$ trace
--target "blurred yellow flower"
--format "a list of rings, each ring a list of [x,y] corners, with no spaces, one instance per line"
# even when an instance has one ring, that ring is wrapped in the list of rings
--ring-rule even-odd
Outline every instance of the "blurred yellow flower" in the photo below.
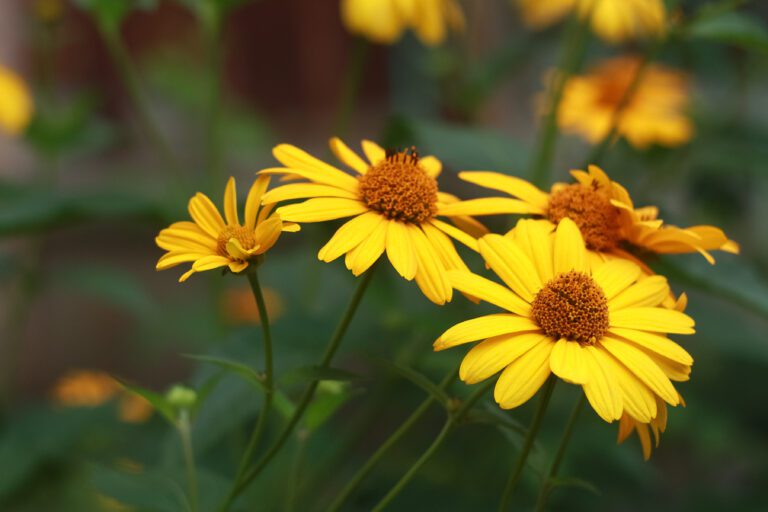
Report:
[[[643,72],[642,76],[616,121],[617,134],[623,136],[635,147],[643,149],[653,144],[676,146],[689,142],[693,134],[693,126],[687,115],[690,96],[689,83],[686,75],[678,71],[651,64]],[[565,86],[557,117],[559,127],[566,133],[578,134],[593,144],[603,140],[611,131],[615,116],[625,95],[632,83],[641,63],[636,57],[620,57],[601,62],[586,75],[571,77]]]
[[[341,0],[341,13],[344,24],[351,33],[363,36],[374,42],[382,44],[391,44],[399,40],[405,30],[412,29],[425,45],[436,46],[444,41],[449,29],[457,31],[463,30],[465,21],[461,8],[456,0]]]
[[[266,193],[263,200],[270,203],[310,198],[300,203],[280,207],[276,212],[288,222],[319,222],[354,217],[340,228],[318,254],[320,260],[330,262],[346,254],[345,264],[357,277],[365,272],[385,251],[396,272],[409,281],[414,279],[425,296],[437,304],[444,304],[452,299],[452,290],[445,271],[454,268],[467,269],[451,241],[451,237],[476,250],[476,236],[486,232],[485,228],[473,219],[459,215],[449,217],[460,229],[438,219],[446,205],[458,201],[456,197],[439,191],[437,180],[442,168],[441,162],[433,156],[420,157],[414,149],[389,153],[373,142],[363,141],[362,145],[367,161],[360,157],[337,137],[330,140],[331,149],[336,157],[354,171],[354,176],[317,159],[298,148],[285,144],[277,146],[272,153],[286,167],[262,170],[261,174],[275,174],[293,178],[299,177],[309,182],[280,186]]]
[[[603,260],[590,258],[579,230],[574,222],[565,218],[558,225],[553,235],[549,223],[527,219],[522,220],[505,236],[491,234],[478,239],[479,250],[486,263],[503,281],[503,285],[463,270],[449,270],[450,281],[457,290],[495,305],[505,311],[462,322],[449,329],[436,340],[434,349],[441,350],[483,339],[465,355],[460,368],[460,379],[469,384],[478,383],[502,371],[495,386],[494,398],[504,410],[517,407],[531,398],[552,373],[568,383],[580,385],[593,409],[607,422],[619,420],[625,411],[640,422],[649,422],[658,415],[657,397],[675,407],[681,400],[671,380],[687,380],[693,360],[684,349],[668,338],[667,334],[694,334],[694,321],[682,312],[661,307],[661,303],[669,294],[668,282],[661,276],[646,276],[635,263],[621,259]]]
[[[19,135],[25,130],[31,119],[33,112],[33,100],[26,84],[22,78],[12,71],[0,65],[0,130],[11,135]]]
[[[666,13],[663,0],[514,0],[520,9],[525,23],[535,28],[542,28],[560,20],[575,10],[582,17],[591,16],[591,28],[599,37],[611,43],[618,43],[629,39],[661,34],[665,31]]]
[[[444,207],[443,213],[447,215],[466,215],[531,214],[543,217],[555,224],[565,217],[573,220],[580,229],[589,249],[606,253],[633,260],[642,265],[639,260],[622,247],[628,245],[646,251],[667,254],[699,252],[711,263],[715,262],[709,251],[720,250],[737,254],[740,247],[716,227],[704,225],[682,228],[665,224],[658,217],[658,209],[654,206],[635,208],[628,192],[620,184],[609,179],[603,170],[596,166],[590,166],[587,173],[580,170],[570,171],[578,183],[572,184],[557,183],[553,186],[550,193],[546,193],[525,180],[500,173],[479,171],[458,173],[461,179],[484,187],[505,192],[514,198],[492,197],[460,202]]]
[[[103,404],[115,397],[121,390],[120,384],[105,372],[92,370],[77,370],[68,373],[57,381],[51,391],[53,401],[58,405],[68,407],[95,407]]]
[[[154,407],[143,397],[131,392],[125,391],[118,402],[118,416],[120,420],[126,423],[144,423],[150,418],[154,411]]]
[[[233,324],[260,324],[259,312],[252,291],[248,288],[230,288],[225,291],[222,303],[222,310],[226,319]],[[282,314],[284,310],[284,303],[282,298],[276,290],[263,286],[262,291],[268,316],[270,323],[274,323]]]
[[[233,177],[228,180],[224,196],[224,219],[207,195],[198,192],[189,202],[188,211],[194,222],[184,221],[175,223],[163,230],[155,240],[157,245],[168,252],[161,257],[156,266],[157,270],[163,270],[185,263],[193,262],[192,268],[181,276],[179,281],[183,282],[194,273],[228,266],[230,272],[239,273],[246,269],[251,261],[271,248],[276,243],[282,231],[298,231],[298,224],[283,223],[279,216],[272,214],[273,205],[260,206],[262,197],[269,184],[269,177],[263,176],[256,180],[249,191],[245,206],[244,224],[240,223],[237,205],[236,183]]]

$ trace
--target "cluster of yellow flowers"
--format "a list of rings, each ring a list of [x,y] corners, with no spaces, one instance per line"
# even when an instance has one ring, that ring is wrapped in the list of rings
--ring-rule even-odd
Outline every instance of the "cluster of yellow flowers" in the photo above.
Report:
[[[656,275],[640,258],[640,254],[698,252],[712,262],[711,250],[738,252],[738,246],[714,226],[679,227],[663,224],[655,207],[636,208],[626,190],[597,167],[572,172],[576,183],[556,183],[548,193],[520,178],[493,172],[461,172],[461,179],[509,195],[463,201],[440,190],[437,182],[443,164],[433,156],[420,156],[415,148],[391,152],[370,141],[362,141],[363,158],[336,137],[330,140],[330,150],[350,171],[346,172],[288,144],[278,145],[272,153],[283,166],[261,170],[249,193],[242,225],[238,217],[234,179],[229,181],[224,198],[224,217],[206,196],[199,193],[188,202],[192,222],[179,222],[160,232],[156,243],[167,251],[157,264],[158,270],[192,262],[182,281],[193,273],[223,267],[241,273],[276,243],[282,231],[298,231],[299,224],[348,219],[317,254],[319,259],[328,263],[344,255],[346,267],[358,277],[385,254],[395,270],[406,280],[414,280],[426,298],[441,306],[452,299],[454,290],[499,307],[504,312],[457,323],[436,339],[435,351],[479,341],[465,356],[459,377],[471,385],[500,373],[495,389],[495,400],[505,409],[517,407],[533,396],[551,374],[582,387],[595,412],[608,423],[620,419],[622,439],[634,428],[640,433],[647,457],[650,451],[648,427],[657,433],[664,430],[667,405],[678,406],[683,400],[671,382],[688,380],[693,360],[668,334],[693,334],[694,321],[684,313],[686,296],[674,297],[664,276]],[[473,217],[499,214],[529,214],[504,235],[491,233]],[[479,254],[501,282],[493,281],[471,272],[455,248],[454,239]],[[292,181],[267,190],[272,175]]]

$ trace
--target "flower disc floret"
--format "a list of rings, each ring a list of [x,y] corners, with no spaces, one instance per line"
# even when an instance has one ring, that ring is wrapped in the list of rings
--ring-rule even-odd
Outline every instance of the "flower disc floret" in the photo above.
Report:
[[[621,239],[620,225],[620,212],[610,201],[608,197],[593,183],[593,185],[574,184],[566,186],[551,195],[549,201],[546,214],[550,221],[557,225],[563,218],[569,218],[574,221],[579,228],[588,248],[600,251],[608,251],[617,247]]]

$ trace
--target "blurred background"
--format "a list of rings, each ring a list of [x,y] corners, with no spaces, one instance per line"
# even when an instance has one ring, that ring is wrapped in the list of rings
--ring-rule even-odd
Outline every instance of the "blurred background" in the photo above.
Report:
[[[155,273],[155,234],[168,223],[186,218],[186,199],[198,190],[220,204],[226,177],[235,176],[243,193],[257,170],[275,165],[270,148],[285,141],[328,159],[327,138],[338,133],[354,148],[365,137],[391,147],[413,146],[444,161],[441,188],[466,198],[483,193],[457,179],[458,170],[493,170],[526,177],[536,149],[549,73],[560,61],[567,21],[534,30],[509,0],[464,1],[466,30],[431,48],[408,32],[392,46],[369,43],[345,30],[336,0],[5,0],[0,3],[0,68],[18,77],[32,99],[28,121],[0,128],[0,511],[182,510],[183,475],[176,434],[147,403],[131,399],[98,371],[161,393],[175,383],[211,388],[193,423],[193,441],[200,472],[201,510],[213,510],[226,490],[262,399],[251,383],[184,355],[207,354],[261,367],[259,319],[245,279],[208,272],[178,285],[178,271]],[[550,503],[552,510],[765,510],[768,505],[768,411],[763,402],[768,361],[768,201],[768,6],[762,3],[684,1],[668,7],[669,16],[691,26],[659,48],[647,41],[610,45],[595,36],[587,40],[580,73],[605,57],[653,52],[656,60],[687,74],[690,85],[687,113],[695,129],[691,140],[675,147],[635,148],[622,138],[604,152],[601,166],[630,190],[637,205],[657,204],[665,221],[679,225],[714,224],[742,245],[741,256],[718,253],[714,268],[698,255],[659,258],[652,264],[690,297],[689,312],[697,321],[697,335],[681,341],[696,360],[691,381],[680,386],[688,407],[671,410],[668,429],[649,463],[643,461],[636,437],[616,447],[616,428],[585,412]],[[462,350],[433,354],[430,343],[449,326],[485,310],[460,298],[439,309],[382,264],[335,363],[356,376],[345,382],[327,382],[294,439],[239,503],[240,510],[322,510],[373,451],[421,401],[425,393],[405,377],[403,368],[415,368],[437,381],[460,362]],[[335,226],[306,225],[301,234],[282,238],[261,269],[275,330],[278,384],[288,396],[297,396],[307,379],[293,369],[317,360],[356,282],[339,261],[325,265],[314,257]],[[391,506],[395,510],[493,510],[521,441],[517,426],[527,424],[533,405],[503,414],[489,399],[474,419],[458,431]],[[445,415],[435,406],[417,428],[384,459],[348,504],[347,510],[369,510],[434,438]],[[577,392],[563,384],[557,390],[517,503],[532,508],[539,485],[537,473],[547,468]],[[560,135],[551,167],[550,181],[566,180],[570,169],[583,167],[594,148],[576,135]],[[0,109],[19,110],[16,88],[0,81]],[[489,227],[503,231],[510,219],[486,218]],[[465,254],[471,268],[482,268],[476,256]],[[467,385],[456,384],[451,393],[467,395]]]

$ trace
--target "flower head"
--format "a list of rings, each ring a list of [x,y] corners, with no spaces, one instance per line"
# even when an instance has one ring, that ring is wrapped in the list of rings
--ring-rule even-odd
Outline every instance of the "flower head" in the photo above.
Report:
[[[464,17],[457,0],[342,0],[341,5],[342,20],[349,31],[355,34],[361,35],[377,43],[391,44],[399,40],[405,30],[412,29],[425,45],[435,46],[443,42],[449,29],[462,30],[464,26]]]
[[[535,28],[542,28],[558,21],[574,11],[584,18],[589,16],[592,30],[603,39],[611,43],[618,43],[629,39],[661,34],[665,28],[666,14],[663,0],[515,0],[521,10],[524,22]]]
[[[447,268],[466,268],[449,236],[476,250],[477,246],[475,236],[485,233],[485,228],[469,217],[458,215],[450,218],[460,229],[438,219],[446,205],[458,201],[455,197],[439,191],[437,179],[443,165],[433,156],[421,157],[414,148],[388,152],[371,141],[363,141],[362,146],[367,162],[337,138],[330,140],[332,152],[354,172],[354,176],[317,159],[296,147],[284,144],[274,148],[274,155],[285,167],[260,171],[266,175],[275,174],[306,181],[279,186],[267,192],[263,200],[270,203],[299,199],[307,199],[300,203],[279,207],[277,212],[284,220],[294,222],[319,222],[351,217],[319,252],[319,260],[330,262],[345,254],[345,264],[356,276],[362,274],[385,252],[396,271],[407,280],[415,280],[424,294],[435,303],[442,304],[452,299],[452,289],[446,275]]]
[[[56,382],[51,391],[53,401],[58,405],[66,407],[95,407],[103,404],[112,399],[121,391],[121,387],[117,381],[105,372],[92,370],[77,370],[66,374]]]
[[[269,176],[261,176],[253,183],[246,200],[244,221],[241,225],[237,207],[236,183],[233,177],[228,180],[224,196],[224,218],[206,195],[198,193],[189,202],[188,209],[193,222],[185,221],[175,223],[160,232],[156,239],[156,244],[167,252],[161,257],[156,266],[157,270],[163,270],[185,263],[192,262],[192,268],[178,279],[181,283],[194,273],[224,267],[235,273],[242,272],[260,255],[264,253],[274,245],[283,231],[297,231],[299,226],[289,223],[283,223],[280,217],[273,213],[273,205],[266,204],[261,207],[261,199],[269,183]]]
[[[706,225],[683,228],[665,224],[658,217],[658,209],[654,206],[635,208],[629,193],[618,183],[609,179],[603,170],[596,166],[589,166],[588,172],[577,170],[570,172],[577,181],[572,184],[555,184],[549,193],[542,191],[527,181],[511,176],[493,172],[463,172],[458,175],[466,181],[488,188],[505,192],[514,198],[484,198],[455,203],[444,208],[443,213],[449,215],[530,214],[540,216],[555,224],[564,218],[572,219],[578,227],[589,249],[632,259],[640,263],[626,248],[668,254],[699,252],[711,263],[715,262],[709,251],[720,250],[732,253],[739,253],[739,245],[728,238],[720,229]]]
[[[676,146],[689,142],[693,133],[693,127],[686,113],[689,100],[688,78],[682,73],[659,65],[651,64],[642,71],[642,75],[627,103],[622,105],[625,96],[641,66],[640,59],[633,57],[620,57],[601,62],[586,75],[571,77],[566,84],[557,115],[557,123],[564,132],[578,134],[591,143],[596,143],[607,137],[615,121],[618,135],[624,136],[633,146],[643,149],[653,144]],[[621,108],[619,119],[613,119]]]
[[[599,416],[609,422],[620,419],[625,411],[640,421],[648,422],[658,414],[657,396],[673,407],[679,403],[679,396],[671,381],[688,380],[693,359],[685,350],[668,338],[666,334],[693,334],[694,321],[682,312],[661,307],[669,292],[667,281],[663,276],[646,276],[634,262],[621,259],[603,260],[588,252],[576,223],[566,218],[561,221],[553,234],[551,223],[521,219],[515,229],[504,236],[490,234],[478,240],[480,252],[487,264],[503,280],[503,285],[463,270],[449,271],[451,283],[457,290],[502,308],[504,312],[462,322],[449,329],[435,341],[435,350],[441,350],[468,343],[483,340],[468,352],[460,366],[460,379],[472,385],[501,372],[495,387],[495,400],[505,409],[517,407],[531,398],[552,372],[566,382],[582,386],[588,400]]]
[[[0,130],[11,135],[19,135],[25,130],[31,119],[33,111],[33,101],[27,86],[22,78],[9,69],[0,66]]]

